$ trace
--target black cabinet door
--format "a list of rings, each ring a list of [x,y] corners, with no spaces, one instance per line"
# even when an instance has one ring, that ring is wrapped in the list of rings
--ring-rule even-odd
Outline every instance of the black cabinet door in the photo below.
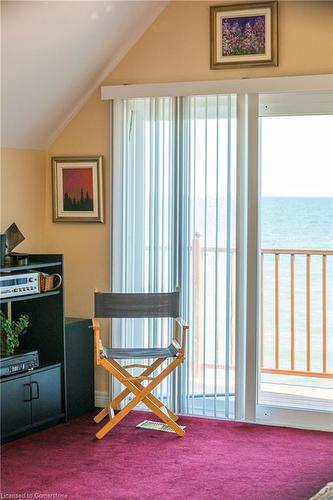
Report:
[[[31,426],[30,376],[24,376],[1,381],[1,437],[3,438],[13,433],[23,431],[27,429]]]
[[[61,414],[62,410],[61,383],[61,366],[56,366],[56,367],[41,371],[31,374],[31,397],[32,425],[42,423],[50,419],[55,418]]]

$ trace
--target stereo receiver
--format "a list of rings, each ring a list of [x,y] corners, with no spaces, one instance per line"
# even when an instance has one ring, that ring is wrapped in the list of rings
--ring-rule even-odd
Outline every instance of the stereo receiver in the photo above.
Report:
[[[39,272],[22,272],[18,273],[0,273],[0,298],[8,298],[25,295],[40,293],[39,276]]]

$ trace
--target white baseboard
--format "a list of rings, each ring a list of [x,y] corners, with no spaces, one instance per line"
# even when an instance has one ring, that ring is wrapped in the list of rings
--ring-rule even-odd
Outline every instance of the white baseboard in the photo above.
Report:
[[[109,393],[106,391],[95,391],[95,406],[101,408],[105,407],[109,403],[110,399]]]
[[[295,408],[288,408],[258,404],[257,407],[257,414],[256,423],[268,425],[296,428],[329,432],[332,432],[333,428],[332,421],[332,413],[328,412],[312,410],[306,410]]]

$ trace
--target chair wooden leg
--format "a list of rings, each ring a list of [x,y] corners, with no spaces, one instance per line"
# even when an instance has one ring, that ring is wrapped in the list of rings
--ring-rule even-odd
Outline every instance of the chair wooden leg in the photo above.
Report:
[[[104,359],[100,362],[108,372],[109,372],[125,385],[126,389],[119,394],[113,401],[114,402],[118,399],[121,401],[124,397],[125,390],[128,390],[129,394],[131,391],[131,383],[128,381],[122,381],[123,375],[124,377],[123,368],[117,362],[113,362],[113,363],[109,360]],[[132,401],[127,404],[125,408],[124,408],[100,429],[96,434],[96,439],[101,439],[115,426],[137,405],[136,397]],[[108,406],[103,410],[108,411]],[[126,375],[128,375],[128,373],[125,369]]]
[[[126,388],[118,394],[115,398],[94,417],[94,423],[100,423],[109,413],[109,405],[114,409],[116,409],[122,400],[126,398],[131,392],[129,389]],[[142,375],[147,376],[151,374],[154,370],[164,362],[165,358],[159,358],[142,373]],[[120,365],[118,365],[120,370],[127,376],[128,374],[126,370]],[[173,414],[172,419],[177,420],[178,419],[177,415]],[[138,381],[138,386],[144,387]],[[159,401],[156,397],[156,402]],[[172,414],[171,410],[167,409]],[[162,406],[162,402],[161,403]]]
[[[170,419],[171,417],[176,423],[179,417],[163,403],[153,394],[149,394],[147,397],[160,408],[164,407],[167,409]],[[123,399],[124,399],[132,392],[126,388],[117,395],[111,402],[110,404],[112,408],[116,409]],[[141,375],[148,376],[161,365],[165,360],[164,358],[159,358],[146,369]],[[101,422],[108,414],[109,410],[108,411],[109,406],[106,406],[101,412],[97,414],[94,420],[97,423]],[[119,371],[126,377],[128,374],[127,370],[123,366],[119,365],[118,366]],[[144,385],[143,385],[138,381],[132,381],[140,390],[144,389]]]
[[[127,376],[129,376],[128,372],[116,362],[113,360],[102,360],[101,364],[128,388],[132,392],[136,395],[132,401],[124,408],[111,420],[100,429],[96,435],[98,439],[102,438],[130,412],[136,405],[142,401],[158,416],[180,436],[184,435],[186,432],[167,415],[154,403],[146,396],[151,396],[150,392],[179,365],[183,361],[179,358],[177,358],[171,363],[142,390],[141,390],[130,380],[124,379],[124,370]]]
[[[94,422],[96,423],[100,423],[108,414],[108,407],[109,406],[105,407],[94,417]]]
[[[146,397],[149,399],[156,405],[160,408],[165,407],[169,415],[172,420],[177,421],[179,417],[153,394],[150,394]],[[142,373],[143,376],[148,376],[159,366],[165,361],[165,358],[160,358],[157,360]],[[126,388],[112,401],[112,407],[116,408],[121,401],[132,391]],[[119,371],[126,377],[128,373],[124,366],[118,365]],[[132,381],[140,390],[144,389],[144,387],[140,381]]]
[[[125,383],[131,386],[132,392],[138,392],[137,396],[124,408],[111,420],[107,423],[96,433],[96,438],[101,439],[110,431],[142,400],[147,406],[150,409],[162,420],[180,436],[184,436],[185,431],[168,416],[158,407],[143,395],[146,389],[144,391],[140,391],[134,384],[129,381]]]
[[[176,422],[179,418],[175,413],[164,404],[156,397],[152,394],[151,394],[146,398],[149,400],[153,403],[159,408],[165,408],[167,411],[169,416],[172,420]],[[143,386],[139,387],[141,388],[145,387]]]
[[[165,405],[156,397],[152,393],[146,397],[159,408],[166,408],[168,414],[172,420],[176,422],[180,418],[174,412]],[[119,394],[115,399],[110,402],[111,407],[115,409],[118,405],[131,391],[127,389]],[[94,423],[100,423],[104,418],[108,416],[109,412],[109,405],[101,410],[94,418]],[[139,389],[143,389],[144,387],[141,383],[135,383]],[[120,398],[121,395],[121,400]]]
[[[96,433],[96,438],[101,439],[114,427],[138,404],[139,403],[135,400],[138,398],[134,398],[129,404],[118,413],[116,414],[114,418],[107,423]]]
[[[174,415],[178,420],[178,417],[170,410],[157,398],[153,394],[149,393],[146,397],[142,399],[142,402],[152,411],[163,421],[180,436],[184,436],[185,432],[177,423],[176,425],[175,419],[171,417]],[[155,385],[158,385],[168,374],[164,374],[165,370],[163,370],[160,375],[155,378],[159,378]],[[139,390],[131,389],[135,394],[140,395],[143,389],[146,389],[139,383],[141,391]],[[133,385],[137,385],[135,381]],[[166,412],[162,410],[165,408]]]
[[[180,436],[183,436],[185,433],[184,429],[183,429],[168,415],[162,411],[160,407],[159,407],[153,403],[147,398],[146,397],[143,401],[144,404],[151,410],[163,421]]]

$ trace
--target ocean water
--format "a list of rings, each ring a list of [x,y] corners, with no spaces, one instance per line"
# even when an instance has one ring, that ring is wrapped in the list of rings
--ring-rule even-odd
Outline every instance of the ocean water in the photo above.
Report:
[[[261,247],[278,249],[333,250],[333,198],[263,198],[261,208]],[[310,291],[311,361],[311,371],[322,371],[323,291],[323,281],[322,277],[323,263],[322,256],[311,256]],[[307,289],[306,280],[306,256],[295,255],[295,333],[296,369],[305,369],[306,363],[306,325],[307,321],[306,306]],[[264,359],[264,366],[274,366],[275,296],[275,271],[274,256],[265,255],[264,260],[263,283],[264,291],[263,295]],[[279,288],[280,354],[280,367],[286,369],[290,368],[290,328],[291,324],[290,309],[290,277],[290,255],[280,255],[279,274],[280,284]],[[327,257],[327,271],[326,275],[327,289],[326,298],[327,310],[326,314],[328,347],[328,369],[333,372],[333,255]]]
[[[273,197],[271,198],[263,197],[261,207],[261,232],[262,248],[327,249],[333,250],[333,198],[283,197]]]
[[[267,198],[263,197],[261,204],[261,249],[270,249],[333,250],[333,198],[287,198],[277,197]],[[208,197],[206,206],[204,198],[195,198],[195,233],[201,240],[202,248],[206,243],[207,253],[202,257],[201,268],[201,280],[202,294],[206,293],[205,305],[206,309],[205,326],[207,342],[206,361],[213,364],[215,354],[214,333],[216,327],[219,335],[224,338],[225,310],[226,255],[223,251],[226,246],[226,199],[219,199],[218,234],[216,234],[216,199]],[[323,289],[322,270],[323,260],[321,255],[313,255],[311,259],[310,286],[311,371],[322,371],[323,323]],[[295,255],[295,370],[306,370],[306,349],[307,319],[306,306],[307,294],[306,271],[306,255]],[[279,345],[281,369],[290,369],[291,291],[290,255],[279,255],[279,326],[280,338]],[[275,255],[265,255],[263,271],[263,298],[264,366],[268,368],[274,368],[275,306]],[[328,369],[333,372],[333,255],[327,257],[326,284]],[[231,223],[231,247],[235,246],[235,224]],[[218,308],[217,327],[215,323],[215,306],[216,300],[223,306]],[[218,263],[215,254],[216,244],[222,251],[218,256]],[[215,283],[217,278],[218,299],[216,299]],[[222,345],[221,350],[221,359],[225,356]],[[231,207],[235,215],[235,204]]]

